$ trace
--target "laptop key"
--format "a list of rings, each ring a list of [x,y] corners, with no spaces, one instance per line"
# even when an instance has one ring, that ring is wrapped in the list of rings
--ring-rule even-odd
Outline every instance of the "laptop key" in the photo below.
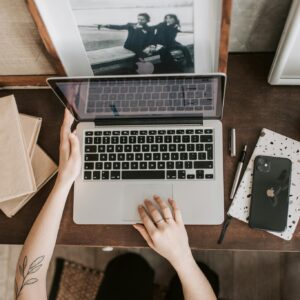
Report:
[[[129,169],[129,162],[122,162],[122,169]]]
[[[156,169],[156,162],[149,162],[149,169]]]
[[[93,138],[91,137],[86,137],[85,140],[85,144],[93,144]]]
[[[91,131],[86,131],[85,134],[87,136],[92,136],[93,134],[93,132]]]
[[[213,161],[194,161],[194,168],[197,169],[212,169],[213,167]]]
[[[205,149],[207,152],[207,159],[212,160],[213,158],[213,144],[207,144],[205,145]]]
[[[206,134],[210,134],[214,131],[211,129],[205,129],[204,132]]]
[[[181,161],[177,161],[175,164],[175,168],[178,169],[183,169],[183,162]]]
[[[203,143],[211,143],[213,140],[213,136],[211,135],[203,135],[200,137],[200,141]]]
[[[104,169],[108,170],[112,169],[112,163],[110,162],[105,162],[104,165]]]
[[[114,152],[114,146],[112,145],[107,145],[107,152],[110,152],[108,153],[113,152]]]
[[[115,170],[119,170],[121,167],[121,163],[119,162],[113,162],[113,169]]]
[[[182,152],[186,150],[186,148],[185,144],[179,144],[178,147],[178,151],[181,151]]]
[[[90,163],[85,163],[84,165],[84,169],[87,170],[93,170],[94,168],[94,163],[92,162]]]
[[[102,180],[109,180],[109,171],[102,171]]]
[[[86,146],[85,147],[85,152],[89,152],[87,153],[93,152],[97,152],[97,146],[93,145],[88,145]]]
[[[167,169],[174,169],[174,165],[175,165],[173,161],[168,161],[167,164]]]
[[[95,165],[96,170],[102,170],[103,168],[103,163],[101,162],[97,162]]]
[[[131,165],[131,169],[138,169],[138,162],[131,162],[130,167]]]
[[[112,181],[114,179],[120,179],[120,173],[122,172],[118,171],[111,171],[111,177]]]
[[[93,180],[99,180],[100,178],[100,171],[94,171],[93,174]]]
[[[85,161],[98,161],[98,159],[99,155],[97,154],[85,154]]]
[[[140,169],[147,169],[147,162],[140,162]]]
[[[105,146],[103,145],[99,145],[98,148],[98,152],[105,152]]]
[[[184,163],[185,167],[185,169],[192,169],[193,167],[193,163],[190,161],[185,161],[185,165]]]
[[[205,177],[207,179],[213,179],[213,174],[206,174]]]
[[[141,153],[136,153],[135,156],[135,160],[139,161],[143,160],[143,154]]]
[[[87,180],[91,180],[92,176],[92,172],[90,171],[85,171],[84,174],[84,179]]]
[[[145,179],[165,179],[165,172],[163,171],[150,171],[146,170],[148,171],[122,171],[122,179],[128,180]]]
[[[167,179],[176,179],[176,171],[167,171]]]
[[[167,150],[167,145],[165,144],[161,144],[160,147],[160,151],[162,152],[166,152]]]
[[[185,179],[186,177],[186,171],[184,170],[178,170],[177,174],[179,175],[177,175],[178,179]]]
[[[187,179],[195,179],[195,175],[193,174],[188,174],[187,177]]]
[[[153,153],[153,160],[157,160],[156,161],[161,159],[161,154],[159,153]]]
[[[100,161],[107,161],[107,154],[100,154]]]
[[[116,145],[115,151],[118,152],[123,152],[123,145]]]
[[[196,170],[196,178],[199,179],[203,179],[204,177],[204,171],[202,170]]]
[[[198,160],[205,160],[206,158],[206,153],[204,152],[199,152],[198,155]]]
[[[141,150],[141,145],[133,145],[133,152],[140,152]]]
[[[204,145],[202,144],[196,144],[196,151],[200,152],[204,150]]]

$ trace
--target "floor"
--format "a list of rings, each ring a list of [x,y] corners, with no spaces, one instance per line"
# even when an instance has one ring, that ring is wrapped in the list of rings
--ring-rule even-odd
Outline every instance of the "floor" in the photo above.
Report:
[[[205,263],[218,273],[220,280],[220,297],[224,300],[294,300],[299,298],[300,292],[300,253],[259,252],[253,251],[197,251],[193,253],[196,259]],[[115,249],[110,252],[105,252],[100,248],[71,247],[59,246],[55,250],[54,257],[64,257],[69,259],[100,270],[104,270],[107,263],[114,257],[122,253],[130,251],[139,253],[147,259],[156,272],[156,276],[155,281],[163,285],[167,285],[174,272],[170,265],[162,258],[156,254],[150,249]],[[13,293],[14,272],[21,246],[16,246],[0,245],[0,300],[14,300]],[[54,260],[53,258],[48,275],[48,289],[51,285],[51,282],[54,270]]]

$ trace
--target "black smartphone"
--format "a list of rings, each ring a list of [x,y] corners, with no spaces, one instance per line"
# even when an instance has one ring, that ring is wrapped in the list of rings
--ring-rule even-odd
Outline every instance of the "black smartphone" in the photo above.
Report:
[[[287,223],[289,200],[289,196],[291,176],[291,170],[292,164],[291,160],[284,158],[265,156],[256,156],[254,163],[254,168],[252,188],[250,211],[249,222],[249,226],[252,228],[262,229],[280,232],[285,230]]]

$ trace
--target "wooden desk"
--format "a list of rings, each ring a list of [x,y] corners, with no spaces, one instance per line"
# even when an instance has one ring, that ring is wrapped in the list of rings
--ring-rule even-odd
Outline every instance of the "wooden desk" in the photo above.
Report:
[[[249,145],[248,159],[254,147],[261,128],[265,127],[300,141],[300,87],[272,87],[267,82],[267,75],[271,65],[273,54],[232,54],[229,59],[228,72],[229,77],[226,98],[223,124],[224,142],[225,208],[229,207],[229,194],[238,158],[231,158],[228,154],[228,131],[231,126],[237,128],[237,141],[238,153],[243,143]],[[286,242],[265,232],[252,230],[244,223],[234,220],[229,228],[224,242],[221,246],[216,243],[222,226],[188,226],[187,228],[192,248],[203,249],[226,249],[300,251],[300,229],[299,225],[292,241]],[[72,219],[73,207],[73,192],[71,192],[68,199],[64,213],[58,238],[57,244],[91,246],[139,247],[146,246],[145,242],[131,226],[75,225]],[[43,123],[39,143],[48,153],[53,158],[58,161],[59,128],[63,115],[63,107],[50,90],[38,89],[34,90],[6,90],[0,91],[0,96],[15,94],[20,112],[43,117]],[[14,217],[10,220],[0,213],[0,244],[18,244],[23,243],[34,221],[53,185],[53,179]]]

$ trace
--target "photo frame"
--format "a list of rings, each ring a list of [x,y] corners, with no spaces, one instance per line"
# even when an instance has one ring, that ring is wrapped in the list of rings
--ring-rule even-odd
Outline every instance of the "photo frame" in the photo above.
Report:
[[[57,76],[66,76],[68,73],[63,63],[63,58],[59,52],[55,41],[52,36],[51,31],[52,28],[47,25],[48,24],[38,6],[35,0],[27,0],[28,7],[37,26],[40,34],[45,45],[52,58],[57,71]],[[231,8],[232,0],[222,0],[221,17],[218,26],[220,26],[220,33],[218,38],[217,49],[216,53],[218,54],[215,65],[216,65],[216,71],[226,73],[228,56],[228,47],[230,26]],[[2,86],[19,85],[17,86],[28,85],[34,86],[37,85],[46,85],[46,78],[50,76],[46,75],[30,76],[0,76],[0,85]],[[59,14],[63,15],[63,9]],[[70,38],[66,40],[70,43]],[[85,73],[88,75],[93,75],[90,73]],[[82,74],[76,74],[81,76]]]
[[[300,46],[300,0],[294,0],[291,6],[289,14],[282,34],[268,78],[268,82],[273,85],[300,85],[300,62],[299,58]]]

